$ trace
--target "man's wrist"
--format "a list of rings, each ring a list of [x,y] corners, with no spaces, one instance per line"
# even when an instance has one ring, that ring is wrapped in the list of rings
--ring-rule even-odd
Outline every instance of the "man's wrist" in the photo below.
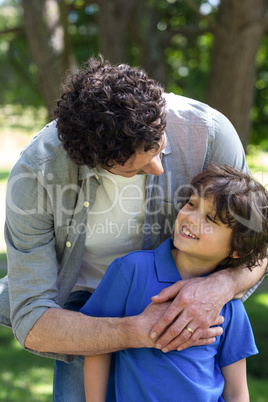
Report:
[[[122,318],[120,324],[121,328],[120,333],[121,331],[122,340],[124,344],[124,348],[131,348],[154,347],[154,342],[150,339],[149,332],[148,323],[145,322],[145,317],[142,315],[138,315],[136,316],[131,316]]]
[[[220,270],[215,272],[214,275],[217,276],[217,280],[218,280],[222,289],[224,289],[223,295],[224,299],[224,304],[237,297],[238,290],[237,281],[238,280],[237,275],[236,269],[232,268],[225,268],[227,269]]]

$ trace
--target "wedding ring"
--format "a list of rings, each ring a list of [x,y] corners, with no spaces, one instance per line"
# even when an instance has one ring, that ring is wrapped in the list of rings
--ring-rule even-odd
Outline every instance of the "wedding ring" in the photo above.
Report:
[[[188,326],[184,328],[186,329],[186,330],[192,334],[194,333],[194,330],[193,330]]]

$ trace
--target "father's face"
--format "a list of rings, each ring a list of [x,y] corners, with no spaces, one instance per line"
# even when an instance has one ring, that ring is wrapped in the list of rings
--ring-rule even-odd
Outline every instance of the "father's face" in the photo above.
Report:
[[[133,156],[129,158],[123,166],[118,164],[113,167],[108,171],[114,174],[126,177],[132,177],[138,174],[152,174],[158,176],[160,176],[164,171],[161,160],[161,152],[165,147],[167,142],[165,133],[163,134],[159,143],[160,147],[157,151],[151,150],[147,152],[137,151]]]

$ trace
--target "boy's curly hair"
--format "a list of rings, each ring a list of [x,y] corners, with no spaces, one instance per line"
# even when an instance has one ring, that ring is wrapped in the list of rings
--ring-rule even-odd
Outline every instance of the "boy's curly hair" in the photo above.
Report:
[[[105,168],[110,168],[116,164],[122,165],[138,150],[147,152],[152,149],[158,150],[160,140],[166,126],[165,103],[163,96],[163,88],[153,80],[148,78],[147,74],[143,71],[123,64],[114,67],[100,57],[99,61],[93,58],[89,59],[85,67],[79,70],[76,74],[68,76],[63,83],[63,94],[58,102],[54,114],[57,120],[58,135],[71,160],[80,165],[86,165],[92,168],[98,166]]]
[[[221,269],[229,267],[233,267],[244,264],[249,269],[265,258],[267,254],[268,240],[268,192],[259,182],[249,175],[243,172],[237,170],[228,165],[218,165],[210,164],[205,170],[192,179],[190,192],[204,198],[213,196],[216,212],[215,218],[218,218],[222,223],[227,225],[232,228],[232,234],[230,256],[220,262],[217,268]],[[234,251],[238,253],[239,258],[231,258]]]

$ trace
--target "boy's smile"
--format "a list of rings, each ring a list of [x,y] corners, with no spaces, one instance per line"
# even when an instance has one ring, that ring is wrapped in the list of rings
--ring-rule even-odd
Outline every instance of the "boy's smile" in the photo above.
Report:
[[[189,237],[193,239],[198,239],[198,237],[190,230],[188,226],[184,225],[183,225],[180,230],[180,235],[187,238]]]

